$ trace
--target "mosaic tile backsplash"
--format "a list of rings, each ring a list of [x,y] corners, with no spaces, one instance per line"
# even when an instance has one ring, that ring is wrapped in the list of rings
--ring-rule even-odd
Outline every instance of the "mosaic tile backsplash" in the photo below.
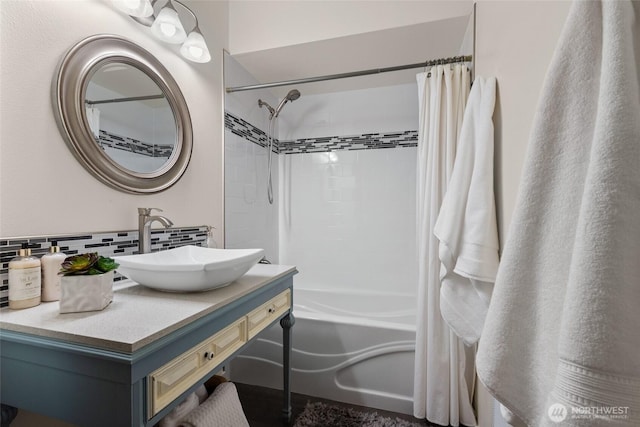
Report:
[[[40,257],[49,251],[50,246],[54,240],[64,253],[68,255],[90,252],[95,252],[106,257],[135,254],[138,250],[138,230],[103,233],[93,233],[51,236],[12,238],[0,238],[0,307],[8,306],[8,262],[16,256],[23,243],[27,243],[32,251],[32,255]],[[207,236],[207,226],[187,227],[151,230],[151,251],[165,250],[187,245],[205,246]],[[113,281],[123,280],[123,276],[116,273]]]
[[[412,147],[417,147],[418,133],[417,129],[405,131],[378,133],[371,133],[347,136],[331,136],[315,138],[310,138],[287,141],[280,141],[274,138],[274,152],[280,154],[299,154],[319,152],[328,152],[340,150],[350,151],[359,150]],[[267,137],[263,131],[244,120],[225,111],[225,128],[239,136],[262,147],[266,147]]]

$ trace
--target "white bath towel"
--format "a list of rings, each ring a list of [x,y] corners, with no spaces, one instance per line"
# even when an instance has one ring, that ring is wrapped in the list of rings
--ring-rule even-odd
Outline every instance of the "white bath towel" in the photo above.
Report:
[[[476,77],[466,105],[455,161],[448,188],[442,203],[434,231],[439,241],[440,275],[441,280],[440,299],[441,314],[454,332],[468,345],[475,344],[480,336],[488,308],[499,261],[498,253],[499,247],[493,184],[493,163],[494,131],[492,119],[495,103],[496,79]]]
[[[622,1],[576,1],[573,5],[548,72],[528,149],[520,190],[477,355],[477,367],[480,379],[506,408],[531,426],[569,426],[640,425],[640,2]]]
[[[177,406],[165,416],[161,419],[158,425],[160,427],[175,427],[179,426],[180,421],[185,417],[192,411],[197,408],[200,404],[198,394],[195,392],[187,396],[184,401]]]
[[[199,404],[201,404],[206,400],[208,399],[209,395],[207,390],[205,386],[201,385],[196,389],[194,393],[195,393],[198,399]]]
[[[235,385],[231,382],[225,382],[217,386],[209,398],[196,409],[187,415],[180,423],[180,427],[249,427],[248,422],[243,412],[242,408]]]

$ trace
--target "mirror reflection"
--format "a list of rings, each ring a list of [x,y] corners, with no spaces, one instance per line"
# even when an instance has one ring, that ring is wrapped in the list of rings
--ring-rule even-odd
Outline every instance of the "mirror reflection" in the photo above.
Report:
[[[177,140],[176,124],[172,110],[160,87],[145,73],[133,66],[122,63],[113,62],[102,66],[94,73],[87,86],[85,102],[87,119],[97,143],[111,160],[128,170],[139,173],[150,173],[160,169],[169,161]]]

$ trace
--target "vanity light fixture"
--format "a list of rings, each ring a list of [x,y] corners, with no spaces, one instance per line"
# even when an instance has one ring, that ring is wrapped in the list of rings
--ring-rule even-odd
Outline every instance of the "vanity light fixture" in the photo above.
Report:
[[[167,43],[176,44],[182,44],[180,48],[180,52],[183,57],[193,62],[204,63],[211,61],[210,53],[198,24],[197,18],[194,12],[181,2],[177,0],[167,0],[156,16],[154,13],[154,7],[160,0],[112,0],[113,4],[119,9],[124,11],[140,24],[150,27],[152,34],[158,39]],[[194,25],[191,31],[187,34],[174,4],[178,4],[192,16],[194,21]],[[129,13],[132,10],[136,11],[145,8],[147,3],[152,12],[145,16]],[[122,4],[126,4],[128,8],[123,8]]]
[[[211,57],[203,37],[196,23],[196,26],[190,33],[180,49],[182,56],[189,60],[194,62],[205,63],[210,61]]]
[[[177,12],[172,4],[171,0],[169,0],[163,8],[162,8],[151,26],[151,32],[158,39],[168,43],[177,44],[184,42],[187,37],[185,30],[180,20]]]

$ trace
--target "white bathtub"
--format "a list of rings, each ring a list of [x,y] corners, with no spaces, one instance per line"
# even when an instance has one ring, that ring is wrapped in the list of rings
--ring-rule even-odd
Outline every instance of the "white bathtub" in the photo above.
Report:
[[[412,414],[413,373],[415,342],[415,313],[416,299],[413,295],[294,289],[294,314],[296,321],[293,328],[292,379],[292,392],[408,414]],[[231,365],[231,376],[234,381],[274,388],[282,389],[282,329],[277,325],[263,333],[244,353],[235,359]]]

